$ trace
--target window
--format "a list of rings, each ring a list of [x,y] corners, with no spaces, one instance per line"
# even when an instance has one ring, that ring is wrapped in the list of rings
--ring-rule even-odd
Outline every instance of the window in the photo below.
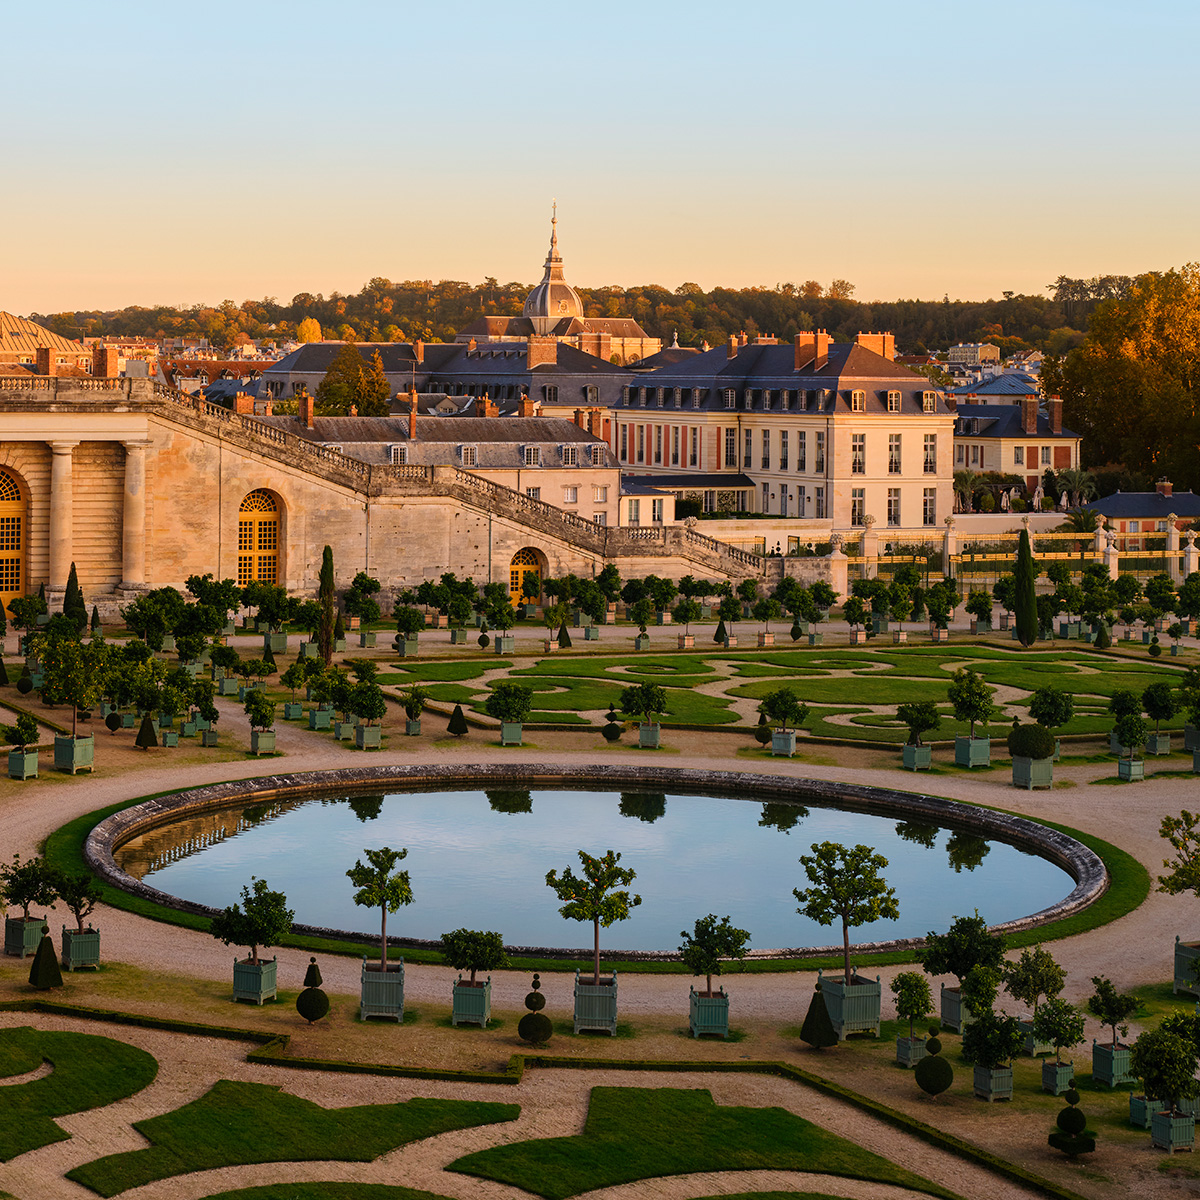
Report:
[[[816,519],[824,519],[826,515],[825,510],[825,490],[822,486],[815,488],[815,515]]]
[[[1131,533],[1138,533],[1140,529],[1140,525],[1138,521],[1129,521],[1128,531]]]
[[[594,514],[593,519],[594,524],[598,526],[607,526],[607,514],[604,512],[598,512]]]
[[[588,449],[588,455],[591,466],[601,466],[604,462],[604,446],[600,444],[592,444]]]
[[[901,524],[900,511],[900,489],[888,489],[887,494],[887,522],[888,526],[897,527]]]
[[[638,389],[639,397],[639,403],[641,407],[648,407],[650,394],[652,389],[646,388]]]
[[[622,462],[629,462],[628,426],[622,423],[619,428],[619,443],[620,451],[619,456]]]
[[[1019,466],[1024,466],[1024,446],[1016,446],[1014,449],[1014,465]]]
[[[797,431],[797,438],[796,471],[801,472],[806,471],[806,431]]]
[[[578,486],[564,486],[564,504],[575,504],[578,500]]]
[[[865,392],[860,390],[851,391],[851,410],[854,412],[865,412]]]
[[[749,469],[752,464],[752,432],[749,428],[744,431],[744,442],[743,467]]]
[[[630,406],[631,402],[631,393],[633,389],[627,386],[622,388],[622,404],[625,406]]]
[[[976,444],[971,446],[970,462],[972,466],[978,466],[980,461],[980,447]]]
[[[526,493],[527,497],[536,501],[540,501],[541,497],[541,487],[526,487]]]
[[[889,443],[888,474],[902,474],[902,434],[889,434]]]
[[[736,453],[736,430],[732,428],[728,428],[725,432],[725,443],[724,464],[726,468],[735,468],[737,464]]]
[[[814,461],[814,471],[817,473],[824,473],[825,469],[825,433],[818,430],[815,434]]]
[[[692,389],[692,407],[696,409],[700,408],[701,402],[701,396],[702,394],[701,389],[695,388],[697,389]]]
[[[926,526],[936,526],[936,488],[925,488],[923,494],[923,524]]]
[[[1048,466],[1051,464],[1051,446],[1043,446],[1041,449],[1041,458],[1040,456],[1041,465]]]
[[[797,516],[802,518],[805,516],[806,496],[806,488],[803,486],[797,486]]]
[[[955,460],[957,464],[961,465],[965,464],[965,448],[962,444],[958,444],[955,449]]]
[[[857,488],[851,490],[851,524],[858,526],[864,524],[865,504],[865,489]]]
[[[699,458],[699,432],[697,428],[691,428],[690,440],[689,466],[698,466]]]
[[[683,388],[675,388],[673,391],[673,404],[675,409],[681,409],[683,406]]]
[[[526,446],[524,449],[524,465],[527,467],[533,467],[540,466],[540,448],[533,446]]]
[[[930,391],[922,392],[922,408],[924,413],[932,413],[936,411],[936,401],[937,393]]]
[[[595,503],[607,503],[608,499],[608,487],[605,485],[598,485],[593,488],[593,499]]]
[[[658,424],[655,428],[654,456],[653,460],[655,464],[661,464],[663,457],[663,427]]]
[[[736,405],[736,390],[731,388],[723,389],[724,407],[727,409],[734,409]]]
[[[392,465],[406,465],[408,461],[408,447],[405,445],[392,445],[390,448],[390,460]]]
[[[889,413],[897,413],[901,411],[901,393],[898,391],[889,391],[887,394],[887,409]]]
[[[632,526],[638,525],[640,521],[640,500],[634,499],[628,500],[628,524]]]
[[[792,391],[785,389],[779,391],[780,405],[781,410],[786,411],[790,410],[792,399]]]
[[[671,465],[677,466],[680,465],[680,428],[673,425],[671,433]]]
[[[640,424],[637,427],[637,462],[641,463],[645,461],[645,426]]]
[[[652,522],[662,524],[664,517],[664,500],[660,498],[656,498],[651,501]]]
[[[764,429],[762,432],[762,450],[761,465],[763,470],[769,470],[771,465],[771,435],[769,430]]]
[[[925,434],[924,439],[924,474],[937,474],[937,434]]]
[[[557,386],[547,386],[544,393],[546,402],[552,404],[557,403],[558,397],[558,390]]]
[[[852,473],[865,474],[865,434],[852,434]]]
[[[789,436],[788,431],[784,430],[780,432],[780,470],[785,471],[788,469],[789,461]]]
[[[597,404],[599,399],[598,392],[598,386],[590,385],[585,388],[585,394],[587,403],[592,404]]]
[[[576,467],[578,464],[578,448],[574,446],[564,446],[562,448],[562,465],[565,467]]]
[[[769,502],[770,498],[769,488],[768,484],[764,482],[761,486],[761,506],[760,511],[767,514],[770,510]]]
[[[770,411],[772,407],[772,392],[768,389],[764,389],[761,394],[762,404],[763,411]]]
[[[242,586],[257,581],[275,584],[278,578],[279,512],[277,503],[272,494],[264,489],[257,489],[246,496],[240,506],[238,528],[238,581]]]
[[[464,467],[475,467],[477,464],[477,447],[473,445],[465,445],[461,447],[461,459]]]

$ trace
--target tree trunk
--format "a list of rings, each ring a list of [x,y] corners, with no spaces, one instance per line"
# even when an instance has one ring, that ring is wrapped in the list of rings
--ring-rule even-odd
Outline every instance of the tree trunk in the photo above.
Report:
[[[386,927],[387,909],[385,904],[381,908],[382,919],[381,920],[381,970],[386,973],[387,951],[387,942]]]
[[[594,922],[594,984],[598,986],[600,981],[600,927],[599,918],[597,917]]]
[[[844,968],[844,976],[846,987],[850,986],[851,980],[850,948],[849,931],[848,923],[843,919]]]

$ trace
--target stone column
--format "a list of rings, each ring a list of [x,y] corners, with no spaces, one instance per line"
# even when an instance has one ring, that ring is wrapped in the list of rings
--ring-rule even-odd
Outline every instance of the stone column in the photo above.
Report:
[[[52,452],[50,508],[48,592],[65,592],[73,555],[73,450],[79,443],[75,441],[53,441],[48,443]]]
[[[1179,561],[1180,549],[1180,537],[1177,525],[1178,517],[1173,513],[1168,515],[1166,523],[1166,532],[1165,551],[1168,561],[1168,572],[1176,586],[1182,582],[1183,576],[1180,571]]]
[[[1188,530],[1184,535],[1186,540],[1183,549],[1183,573],[1184,579],[1200,569],[1200,551],[1195,544],[1196,533]]]
[[[865,514],[863,520],[864,530],[862,538],[862,556],[868,560],[864,565],[864,574],[867,579],[875,579],[878,574],[879,538],[875,530],[876,518],[869,514]]]
[[[958,552],[958,544],[955,526],[955,519],[952,515],[944,518],[943,522],[946,530],[944,535],[943,556],[943,571],[946,578],[951,579],[955,578],[955,571],[952,559]]]
[[[145,476],[145,452],[150,443],[146,441],[124,441],[123,445],[126,451],[123,500],[121,589],[135,590],[145,586],[146,497]]]

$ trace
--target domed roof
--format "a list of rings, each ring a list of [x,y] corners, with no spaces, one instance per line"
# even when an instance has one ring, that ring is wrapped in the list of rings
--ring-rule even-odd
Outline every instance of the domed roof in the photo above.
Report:
[[[552,221],[552,235],[542,280],[529,294],[524,303],[522,315],[530,320],[536,335],[549,335],[564,318],[584,318],[584,309],[581,297],[566,281],[563,275],[562,260],[558,252],[556,227],[557,220],[555,203]]]

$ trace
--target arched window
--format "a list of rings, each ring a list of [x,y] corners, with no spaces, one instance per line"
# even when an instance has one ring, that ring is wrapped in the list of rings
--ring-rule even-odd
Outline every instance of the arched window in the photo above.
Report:
[[[25,502],[15,478],[6,470],[0,468],[0,600],[6,607],[12,599],[24,593]]]
[[[539,580],[538,594],[533,597],[534,604],[540,602],[541,596],[540,580],[543,576],[543,568],[537,551],[527,547],[517,552],[510,563],[510,601],[514,604],[524,603],[523,590],[524,581],[527,575],[532,575]]]
[[[246,496],[239,509],[238,563],[238,583],[243,586],[253,581],[259,581],[274,584],[278,583],[279,567],[279,508],[274,496],[265,489],[257,489]]]

